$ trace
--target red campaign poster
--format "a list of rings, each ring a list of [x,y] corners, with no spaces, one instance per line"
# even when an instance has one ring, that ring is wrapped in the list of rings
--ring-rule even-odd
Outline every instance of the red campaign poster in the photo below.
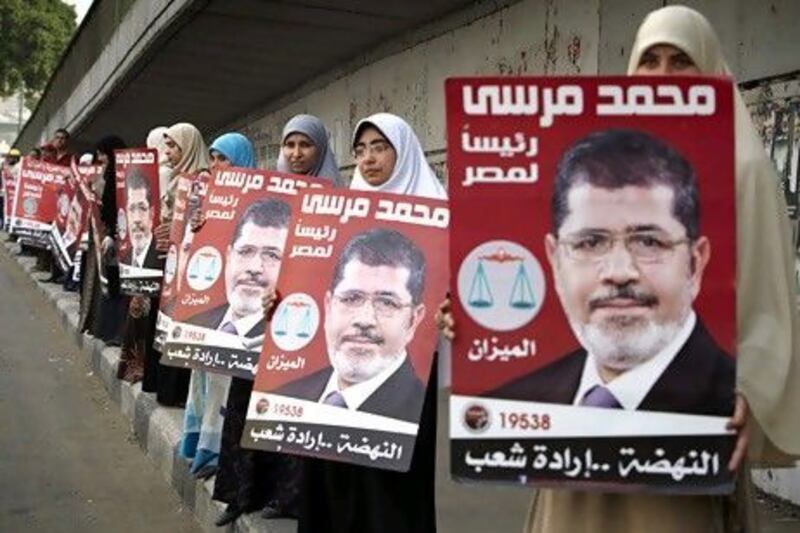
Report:
[[[69,173],[69,168],[35,160],[24,156],[21,161],[20,175],[15,193],[12,214],[14,218],[14,225],[13,230],[24,244],[42,248],[50,248],[50,234],[52,226],[56,217],[58,189],[62,186]]]
[[[156,240],[152,232],[160,222],[159,213],[160,201],[158,159],[157,149],[136,148],[138,149],[114,150],[116,177],[117,225],[117,235],[119,246],[118,257],[120,272],[120,287],[123,294],[156,296],[160,294],[163,260],[156,248]]]
[[[730,80],[720,78],[548,77],[544,78],[459,78],[446,81],[449,182],[454,224],[451,235],[452,293],[456,332],[452,353],[453,378],[450,417],[452,472],[456,479],[623,491],[720,493],[732,490],[733,478],[727,467],[736,438],[726,427],[735,402],[735,229],[733,91]]]
[[[184,239],[190,240],[186,254],[176,266],[177,283],[181,286],[174,296],[172,319],[161,362],[172,366],[196,368],[253,380],[264,336],[266,320],[263,311],[262,298],[268,288],[275,285],[293,208],[293,201],[302,189],[327,187],[327,180],[255,169],[229,168],[215,173],[209,182],[201,205],[205,218],[203,226],[196,233],[184,232]]]
[[[315,457],[397,471],[408,471],[414,450],[419,421],[438,337],[433,315],[446,293],[449,210],[445,201],[359,191],[305,191],[289,232],[278,288],[282,297],[270,321],[249,406],[241,444],[245,447]]]
[[[96,203],[94,188],[95,182],[103,176],[104,165],[76,165],[73,159],[72,173],[76,180],[76,191],[72,201],[66,223],[66,229],[62,238],[62,244],[71,263],[73,281],[79,282],[81,278],[81,268],[84,252],[88,247],[90,220],[92,205]]]
[[[161,352],[167,334],[171,327],[172,321],[172,316],[177,300],[177,295],[183,288],[189,249],[193,239],[194,235],[189,224],[191,217],[205,193],[210,175],[205,171],[197,175],[187,174],[180,176],[176,189],[169,239],[170,243],[164,267],[164,275],[157,319],[154,346]]]
[[[2,169],[3,174],[2,178],[3,186],[3,223],[4,229],[10,233],[13,233],[12,227],[14,219],[12,211],[17,179],[17,175],[15,172],[4,166]]]
[[[78,224],[82,215],[82,211],[77,193],[78,189],[78,182],[74,172],[74,165],[75,161],[73,158],[73,166],[63,182],[56,190],[56,215],[50,233],[50,248],[61,269],[65,271],[72,267],[72,257],[64,238],[69,237],[71,245],[76,242],[79,235],[72,232],[67,237],[68,219],[73,218],[71,230],[77,230],[76,224]]]

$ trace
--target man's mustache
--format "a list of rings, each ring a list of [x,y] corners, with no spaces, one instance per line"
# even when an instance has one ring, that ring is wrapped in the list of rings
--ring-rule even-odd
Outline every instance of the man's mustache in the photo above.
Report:
[[[622,299],[631,301],[639,305],[649,307],[654,306],[658,304],[658,299],[654,294],[636,289],[633,285],[625,285],[617,287],[607,294],[590,299],[588,304],[591,311],[601,307],[605,307],[611,304],[615,300]]]
[[[268,280],[266,280],[260,276],[256,275],[251,275],[247,276],[243,276],[236,279],[236,286],[244,284],[251,285],[257,285],[266,288],[268,285]]]
[[[361,329],[358,334],[354,335],[345,335],[340,338],[340,343],[349,342],[363,343],[365,342],[372,343],[378,345],[382,345],[384,342],[384,338],[381,336],[369,330],[365,330]]]

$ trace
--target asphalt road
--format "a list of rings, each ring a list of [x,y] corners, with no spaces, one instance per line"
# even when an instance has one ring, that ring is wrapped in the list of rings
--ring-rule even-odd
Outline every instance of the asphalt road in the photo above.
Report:
[[[192,532],[201,531],[190,510],[184,509],[178,498],[140,449],[118,407],[110,401],[99,380],[91,374],[73,342],[60,327],[57,315],[4,249],[0,254],[0,422],[0,531],[7,532]]]

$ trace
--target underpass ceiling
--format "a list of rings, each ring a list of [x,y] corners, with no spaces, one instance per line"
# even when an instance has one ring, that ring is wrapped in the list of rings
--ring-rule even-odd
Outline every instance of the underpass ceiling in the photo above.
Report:
[[[297,87],[307,81],[369,51],[404,32],[444,15],[468,3],[460,0],[392,1],[337,1],[212,0],[200,8],[191,10],[144,52],[115,88],[73,132],[77,140],[90,143],[108,133],[116,133],[132,143],[143,140],[150,127],[183,121],[193,122],[204,133],[212,132]]]

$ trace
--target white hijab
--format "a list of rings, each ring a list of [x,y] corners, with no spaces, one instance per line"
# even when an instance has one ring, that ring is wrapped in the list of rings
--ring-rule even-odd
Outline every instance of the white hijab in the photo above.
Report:
[[[412,128],[402,119],[395,115],[387,113],[377,113],[359,121],[354,131],[353,146],[357,141],[357,137],[365,125],[371,125],[380,131],[393,147],[396,153],[396,162],[390,178],[384,183],[378,186],[372,186],[363,178],[357,166],[349,188],[356,190],[366,190],[410,195],[438,199],[447,199],[447,193],[428,163],[419,141]]]
[[[794,279],[794,253],[791,247],[791,232],[778,178],[738,91],[734,88],[735,106],[737,237],[737,388],[747,399],[755,419],[771,442],[787,453],[800,455],[800,432],[797,428],[797,418],[800,408],[800,323],[797,310]],[[685,6],[669,6],[650,13],[639,27],[629,62],[628,74],[634,74],[643,53],[652,46],[660,44],[671,45],[689,55],[701,72],[708,75],[732,75],[724,59],[719,41],[709,22],[699,13]],[[767,457],[766,445],[756,432],[751,439],[750,457],[756,461]]]
[[[162,196],[165,193],[169,184],[169,180],[172,174],[172,170],[166,157],[165,151],[166,147],[166,135],[168,131],[167,127],[160,126],[151,130],[148,134],[146,140],[146,144],[147,148],[156,149],[158,153],[159,171],[159,185]]]

